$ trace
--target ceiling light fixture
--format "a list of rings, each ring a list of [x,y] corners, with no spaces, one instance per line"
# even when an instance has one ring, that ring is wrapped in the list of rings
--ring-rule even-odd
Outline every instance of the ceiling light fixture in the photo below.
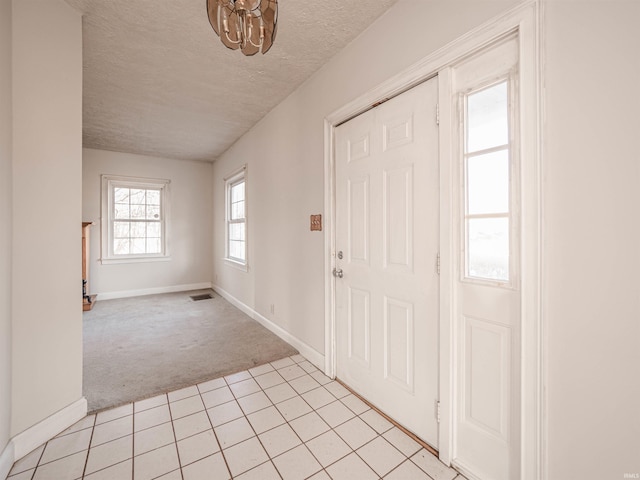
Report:
[[[231,49],[235,50],[239,48],[244,55],[250,56],[260,51],[264,54],[270,49],[275,39],[277,27],[277,0],[207,0],[207,8],[209,20],[214,30],[224,45]]]

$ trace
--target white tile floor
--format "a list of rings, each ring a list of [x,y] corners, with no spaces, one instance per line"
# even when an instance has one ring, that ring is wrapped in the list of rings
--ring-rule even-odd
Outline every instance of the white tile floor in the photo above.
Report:
[[[270,479],[357,480],[375,479],[406,480],[465,480],[338,383],[331,381],[299,354],[229,376],[88,416],[16,463],[10,473],[9,480],[167,480]]]

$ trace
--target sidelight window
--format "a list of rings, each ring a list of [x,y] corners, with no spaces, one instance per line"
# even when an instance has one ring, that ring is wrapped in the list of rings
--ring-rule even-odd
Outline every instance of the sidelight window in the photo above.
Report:
[[[509,87],[508,79],[464,95],[464,202],[465,278],[487,280],[507,283],[511,281],[512,206],[511,195],[511,180],[512,176]]]

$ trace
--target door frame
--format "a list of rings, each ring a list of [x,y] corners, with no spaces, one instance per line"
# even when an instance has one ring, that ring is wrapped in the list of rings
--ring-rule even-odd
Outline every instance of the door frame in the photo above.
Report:
[[[451,161],[454,149],[453,126],[456,116],[452,110],[452,88],[451,67],[459,60],[516,31],[519,39],[521,135],[522,166],[520,174],[523,205],[522,213],[521,266],[522,281],[521,330],[521,366],[520,451],[521,479],[546,479],[546,429],[544,397],[544,343],[541,292],[541,255],[542,251],[541,222],[542,91],[541,32],[541,0],[527,0],[420,60],[415,64],[328,115],[324,121],[324,211],[325,219],[324,246],[325,274],[325,374],[335,379],[336,359],[335,280],[332,274],[336,256],[334,131],[337,126],[362,113],[380,102],[393,97],[430,78],[438,75],[440,180],[440,244],[441,266],[440,284],[439,385],[440,404],[439,447],[440,460],[450,466],[454,453],[454,427],[455,343],[453,332],[455,316],[455,277],[453,232],[457,214],[452,207],[452,200],[455,162]]]

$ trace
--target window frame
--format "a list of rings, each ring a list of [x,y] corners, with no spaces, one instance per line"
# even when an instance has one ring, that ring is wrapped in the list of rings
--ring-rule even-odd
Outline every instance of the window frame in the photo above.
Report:
[[[461,226],[460,231],[462,252],[460,264],[460,282],[476,284],[512,289],[517,289],[519,285],[519,221],[520,215],[517,194],[519,190],[519,148],[517,140],[519,134],[517,92],[516,71],[508,71],[484,81],[478,82],[467,88],[459,94],[460,117],[459,130],[461,173]],[[509,176],[509,209],[507,213],[493,214],[469,214],[468,191],[468,162],[469,158],[500,151],[505,147],[508,154]],[[467,153],[467,128],[468,124],[467,107],[468,98],[472,95],[500,84],[505,82],[507,86],[508,144],[489,148]],[[475,218],[506,218],[509,223],[508,227],[509,237],[508,268],[509,276],[508,280],[472,276],[468,273],[469,261],[469,219]]]
[[[167,261],[171,259],[169,246],[170,216],[170,179],[160,179],[111,175],[101,175],[102,212],[101,219],[101,264],[139,263],[144,262]],[[160,213],[161,249],[160,253],[142,254],[115,254],[113,249],[115,213],[114,190],[119,187],[146,189],[155,189],[160,191]]]
[[[225,186],[225,248],[224,259],[227,264],[243,271],[248,271],[248,180],[248,172],[247,165],[244,165],[224,178]],[[244,224],[244,260],[230,256],[230,226],[235,224]],[[244,217],[241,219],[232,219],[232,207],[231,194],[232,188],[240,183],[244,183]]]

